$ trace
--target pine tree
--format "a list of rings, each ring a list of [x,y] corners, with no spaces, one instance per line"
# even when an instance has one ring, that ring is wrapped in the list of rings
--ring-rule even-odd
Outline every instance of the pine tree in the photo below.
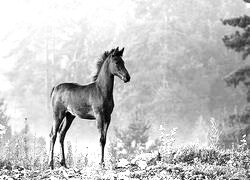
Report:
[[[231,49],[239,53],[242,53],[242,59],[245,60],[248,56],[250,53],[250,40],[249,42],[250,36],[250,17],[246,15],[244,15],[244,16],[222,20],[223,25],[229,25],[231,26],[240,28],[242,32],[239,32],[238,30],[234,33],[230,35],[225,35],[222,40],[223,40],[225,46],[229,49]],[[226,81],[228,85],[234,85],[235,88],[240,82],[244,83],[247,88],[250,85],[248,79],[250,77],[249,73],[250,69],[250,66],[246,66],[240,67],[242,68],[237,69],[225,77],[225,82]]]
[[[46,139],[45,141],[44,137],[40,137],[36,138],[34,135],[33,146],[33,156],[32,154],[33,160],[33,169],[38,169],[43,170],[47,168],[48,160],[47,156],[48,158],[46,147]]]
[[[29,160],[28,162],[29,157],[28,150],[29,152],[28,141],[28,136],[29,128],[27,120],[27,118],[25,118],[25,122],[24,133],[23,142],[24,140],[24,157],[25,163],[24,161],[24,165],[27,169],[28,164],[29,166]]]
[[[9,146],[9,142],[11,138],[12,135],[11,128],[8,124],[9,118],[6,114],[6,105],[4,99],[0,99],[0,147],[3,147],[1,148],[0,149],[0,154],[1,160],[3,160],[7,162],[9,162],[10,157]]]
[[[228,86],[232,86],[237,87],[239,83],[243,83],[247,90],[247,96],[246,101],[247,99],[247,104],[244,110],[240,113],[231,115],[226,121],[228,126],[224,127],[222,134],[223,141],[229,143],[229,144],[234,143],[238,143],[243,135],[247,135],[250,134],[250,125],[249,127],[250,119],[250,65],[246,60],[240,67],[225,77],[225,80]],[[250,17],[246,15],[242,16],[222,20],[223,24],[239,28],[241,30],[229,35],[225,35],[222,40],[223,40],[225,46],[229,49],[231,49],[238,53],[242,53],[242,59],[245,60],[250,54]],[[250,1],[246,0],[242,0],[248,4]],[[229,124],[232,125],[233,126],[229,126]]]
[[[13,150],[14,150],[13,154],[12,159],[13,164],[20,166],[22,165],[21,163],[23,162],[21,157],[22,155],[21,151],[22,149],[20,139],[19,140],[18,136],[14,142],[15,143],[14,146]]]
[[[0,99],[0,124],[2,127],[0,130],[1,132],[2,130],[1,136],[0,143],[7,143],[7,142],[11,137],[11,128],[8,124],[9,118],[6,113],[7,107],[6,109],[6,105],[4,99]]]

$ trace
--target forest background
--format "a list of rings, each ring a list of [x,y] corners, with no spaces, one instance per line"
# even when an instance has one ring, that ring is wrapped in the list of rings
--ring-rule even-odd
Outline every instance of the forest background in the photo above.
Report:
[[[1,39],[0,47],[1,93],[1,143],[6,146],[5,152],[12,147],[22,146],[16,142],[21,136],[20,142],[34,147],[31,153],[36,154],[34,146],[48,147],[49,133],[52,123],[49,100],[49,94],[53,86],[63,82],[76,82],[82,84],[91,82],[95,69],[96,60],[100,57],[103,52],[116,47],[125,47],[124,56],[125,64],[131,76],[131,82],[125,84],[116,77],[114,91],[115,106],[108,135],[109,142],[116,142],[115,138],[126,140],[131,147],[136,147],[136,143],[141,143],[147,148],[154,146],[160,137],[160,128],[164,127],[167,132],[176,127],[176,144],[186,144],[192,142],[205,145],[210,143],[209,134],[214,133],[218,135],[218,141],[222,147],[229,147],[240,140],[243,135],[248,135],[248,122],[237,122],[229,117],[230,115],[239,113],[246,104],[246,89],[243,84],[236,88],[228,87],[223,78],[236,69],[248,64],[249,57],[242,61],[242,55],[229,50],[224,45],[222,39],[224,35],[232,33],[235,29],[224,25],[220,20],[245,14],[249,14],[249,7],[241,0],[193,0],[187,1],[175,0],[143,1],[139,0],[83,1],[76,0],[72,1],[48,1],[12,0],[0,5]],[[90,151],[99,147],[96,125],[94,121],[76,119],[67,135],[66,140],[73,144],[68,146],[68,150],[73,147],[73,151]],[[131,127],[137,127],[137,134],[132,133]],[[132,142],[139,134],[144,134],[136,141]],[[124,137],[124,134],[130,134],[131,139]],[[211,132],[211,127],[215,127],[216,132]],[[24,145],[23,152],[29,151]],[[47,154],[45,150],[38,152]],[[5,143],[13,141],[12,145]]]

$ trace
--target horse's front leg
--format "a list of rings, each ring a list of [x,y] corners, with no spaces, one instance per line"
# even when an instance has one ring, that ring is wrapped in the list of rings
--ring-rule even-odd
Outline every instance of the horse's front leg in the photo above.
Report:
[[[107,132],[110,122],[110,115],[106,116],[102,115],[98,115],[97,118],[97,124],[100,135],[100,139],[101,151],[101,160],[100,164],[103,168],[104,164],[104,152],[106,141]]]

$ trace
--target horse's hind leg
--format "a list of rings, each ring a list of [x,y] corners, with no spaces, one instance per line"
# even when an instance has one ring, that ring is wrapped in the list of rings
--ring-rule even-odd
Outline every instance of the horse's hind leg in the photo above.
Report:
[[[65,112],[63,111],[56,111],[58,112],[54,112],[53,117],[54,119],[53,124],[50,135],[50,150],[49,154],[50,152],[49,159],[49,167],[52,169],[54,169],[53,157],[54,155],[54,145],[56,140],[57,134],[59,127],[62,122],[62,121],[65,116]]]
[[[75,117],[76,116],[74,116],[68,112],[66,114],[66,118],[61,124],[59,130],[59,140],[61,148],[61,159],[60,164],[65,167],[66,167],[65,159],[64,146],[64,142],[65,136]]]

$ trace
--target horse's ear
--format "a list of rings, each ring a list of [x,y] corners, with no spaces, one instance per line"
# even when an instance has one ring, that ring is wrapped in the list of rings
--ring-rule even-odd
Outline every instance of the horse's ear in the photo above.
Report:
[[[124,48],[124,47],[119,51],[119,55],[122,56],[123,56]]]
[[[111,56],[115,56],[116,50],[117,49],[112,49],[110,53]]]
[[[114,49],[113,55],[116,56],[120,55],[119,54],[119,47],[116,47],[118,48]]]

